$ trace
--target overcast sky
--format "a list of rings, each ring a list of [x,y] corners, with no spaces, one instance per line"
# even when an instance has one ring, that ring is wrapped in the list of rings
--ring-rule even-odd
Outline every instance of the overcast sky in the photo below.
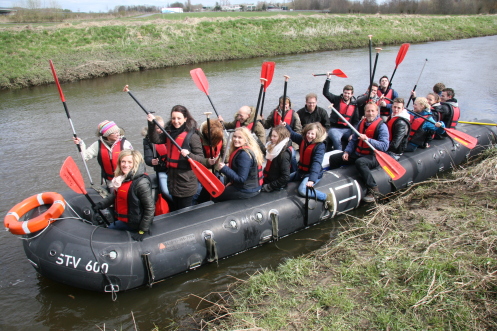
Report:
[[[114,9],[117,6],[123,5],[127,6],[134,5],[145,5],[163,7],[178,1],[174,0],[165,1],[155,0],[102,0],[98,1],[94,0],[39,0],[42,7],[49,7],[51,3],[55,2],[63,9],[68,9],[74,12],[80,11],[81,12],[107,12]],[[20,0],[0,0],[0,7],[4,7],[11,8],[26,1]],[[192,5],[201,4],[205,6],[214,6],[218,0],[191,0]],[[231,0],[230,4],[247,3],[251,3],[250,1],[236,0]],[[179,0],[179,2],[183,3],[187,0]],[[257,4],[257,1],[252,2]]]

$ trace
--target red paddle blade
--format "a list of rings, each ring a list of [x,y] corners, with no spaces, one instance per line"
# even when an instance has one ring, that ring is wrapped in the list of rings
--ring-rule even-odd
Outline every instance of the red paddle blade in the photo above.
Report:
[[[332,74],[337,76],[338,77],[344,78],[348,78],[348,77],[343,71],[339,69],[336,69],[332,71]]]
[[[59,82],[58,77],[55,70],[52,60],[49,60],[49,62],[54,79],[55,82],[57,86],[60,96],[62,102],[65,102],[65,98]]]
[[[194,82],[198,88],[206,94],[208,95],[209,84],[207,79],[202,69],[201,68],[197,68],[190,71],[191,76]]]
[[[375,149],[375,154],[376,158],[380,165],[387,174],[394,180],[396,180],[402,177],[406,172],[405,168],[402,167],[399,162],[398,162],[389,155],[386,153],[376,150]]]
[[[213,198],[217,197],[223,193],[225,187],[219,179],[211,172],[200,163],[190,158],[187,158],[195,175],[202,185],[209,193]]]
[[[262,64],[261,73],[261,78],[268,80],[264,82],[264,92],[266,92],[267,88],[271,83],[273,78],[275,67],[275,62],[265,62]]]
[[[476,146],[478,142],[477,138],[463,132],[453,129],[449,128],[445,128],[445,130],[450,137],[458,142],[462,145],[470,149],[472,149]]]
[[[402,44],[399,50],[395,63],[396,63],[396,67],[403,61],[406,54],[409,48],[410,44],[409,43],[405,43],[403,44]]]
[[[79,169],[75,162],[71,156],[68,156],[64,162],[60,170],[60,176],[65,183],[75,192],[81,194],[87,194],[83,178]]]

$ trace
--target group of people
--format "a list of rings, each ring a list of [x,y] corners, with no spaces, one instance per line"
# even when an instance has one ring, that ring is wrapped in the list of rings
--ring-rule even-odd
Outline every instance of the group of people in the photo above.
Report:
[[[298,194],[324,202],[325,208],[331,208],[332,196],[314,189],[323,174],[322,162],[326,151],[333,149],[343,152],[331,154],[329,162],[331,169],[354,163],[370,192],[363,199],[372,203],[379,191],[370,170],[379,165],[367,143],[380,151],[387,152],[397,158],[404,152],[428,147],[431,139],[445,137],[444,127],[455,127],[460,112],[452,89],[436,86],[439,90],[425,97],[418,97],[412,92],[415,113],[408,115],[404,102],[390,86],[387,76],[382,77],[379,84],[373,83],[370,92],[355,98],[353,86],[347,84],[339,96],[329,92],[331,72],[323,87],[323,94],[336,108],[329,113],[317,105],[317,95],[313,93],[306,94],[304,107],[295,112],[289,97],[281,97],[277,106],[265,119],[257,113],[255,107],[243,106],[236,113],[233,121],[226,123],[222,117],[207,120],[199,126],[186,107],[179,105],[172,107],[168,122],[159,116],[147,114],[148,126],[142,131],[144,156],[127,141],[122,130],[113,121],[103,121],[98,126],[98,140],[87,149],[82,139],[74,138],[75,143],[81,144],[86,160],[96,157],[110,194],[95,206],[96,211],[113,205],[116,221],[109,227],[131,231],[134,240],[142,240],[149,231],[156,209],[156,197],[152,196],[152,183],[145,171],[145,164],[154,168],[157,175],[160,198],[167,202],[170,212],[209,200],[220,201],[251,198],[262,192],[270,192],[284,189],[290,181],[299,181]],[[212,199],[209,194],[199,183],[188,159],[201,163],[221,179],[225,186],[224,193]],[[360,134],[353,134],[348,122],[356,128]],[[226,133],[228,129],[234,130],[228,142]],[[301,154],[297,163],[296,149]],[[270,129],[267,138],[265,129]]]
[[[330,169],[334,169],[346,164],[354,164],[365,182],[368,192],[362,200],[366,202],[373,202],[380,194],[378,186],[370,171],[380,165],[368,143],[379,151],[389,153],[394,159],[398,160],[404,152],[411,152],[419,148],[428,148],[432,139],[444,139],[447,135],[444,128],[455,128],[460,116],[460,111],[453,88],[446,88],[443,83],[437,83],[433,88],[433,93],[429,93],[426,97],[417,97],[415,92],[411,91],[411,97],[414,102],[413,111],[407,110],[403,98],[399,98],[397,93],[391,86],[388,77],[384,76],[380,78],[379,84],[373,83],[366,93],[357,98],[353,96],[353,87],[347,84],[344,88],[341,95],[335,95],[329,92],[331,72],[323,88],[323,95],[338,109],[330,114],[330,126],[328,134],[330,144],[329,148],[343,152],[331,155],[329,161]],[[353,133],[350,127],[342,118],[346,119],[360,134]]]

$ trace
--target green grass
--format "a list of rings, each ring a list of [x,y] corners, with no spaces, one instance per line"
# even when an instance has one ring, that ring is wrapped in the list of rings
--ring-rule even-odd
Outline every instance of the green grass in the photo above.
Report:
[[[460,16],[454,17],[384,16],[308,14],[276,15],[272,13],[204,13],[194,14],[187,13],[176,15],[166,15],[143,18],[121,18],[110,21],[77,22],[48,26],[44,25],[0,26],[0,88],[16,88],[53,82],[47,63],[49,58],[55,62],[61,82],[103,76],[107,74],[195,63],[318,51],[364,47],[368,45],[367,34],[373,34],[375,46],[407,42],[411,43],[472,37],[497,34],[497,16]]]

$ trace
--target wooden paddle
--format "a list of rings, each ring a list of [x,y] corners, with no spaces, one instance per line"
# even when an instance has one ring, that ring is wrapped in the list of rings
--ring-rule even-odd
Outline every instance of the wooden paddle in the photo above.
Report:
[[[339,69],[336,69],[331,72],[331,75],[334,75],[341,78],[348,78],[348,77],[343,71]],[[319,76],[325,76],[328,74],[326,73],[322,74],[312,74],[314,77]]]
[[[372,84],[372,35],[368,35],[369,41],[369,68],[370,84]]]
[[[416,83],[412,91],[413,93],[416,89],[418,84],[423,71],[426,64],[428,60],[429,59],[425,59],[425,61],[420,74]],[[411,94],[407,104],[405,108],[409,108],[408,107],[410,103],[412,99],[413,101],[413,96],[411,92]]]
[[[394,180],[401,178],[406,172],[405,168],[402,167],[402,165],[386,153],[379,151],[371,145],[370,141],[364,141],[373,151],[377,160],[384,171]],[[353,132],[359,136],[360,134],[355,127],[350,124],[332,105],[331,107],[332,111],[336,113],[341,119],[345,123],[353,130]]]
[[[60,170],[60,176],[65,183],[75,192],[80,194],[84,194],[90,203],[92,207],[95,207],[95,203],[91,198],[85,188],[84,180],[78,167],[72,157],[68,156],[64,162]],[[109,225],[109,222],[99,209],[98,213],[106,224]]]
[[[450,137],[460,143],[464,146],[470,149],[472,149],[476,146],[478,142],[477,138],[465,133],[455,129],[449,128],[444,128],[444,129]],[[437,123],[432,119],[428,119],[417,113],[407,110],[409,113],[424,120],[433,123]]]
[[[68,118],[73,134],[74,138],[78,138],[71,118],[67,107],[65,98],[58,79],[52,60],[49,60],[49,62],[53,76],[59,92],[60,98],[63,104],[67,118]],[[80,144],[76,144],[77,147],[82,159],[88,176],[90,181],[90,184],[94,186],[93,181],[86,162],[82,149]]]
[[[194,173],[202,185],[209,193],[213,197],[217,197],[223,193],[225,187],[219,179],[203,165],[197,161],[193,160],[191,157],[187,156],[186,157]],[[181,151],[182,148],[177,143],[169,134],[159,123],[155,118],[153,121],[156,126],[160,128],[177,148]],[[123,91],[128,93],[132,98],[148,116],[150,113],[134,96],[129,90],[128,84],[123,88]]]

